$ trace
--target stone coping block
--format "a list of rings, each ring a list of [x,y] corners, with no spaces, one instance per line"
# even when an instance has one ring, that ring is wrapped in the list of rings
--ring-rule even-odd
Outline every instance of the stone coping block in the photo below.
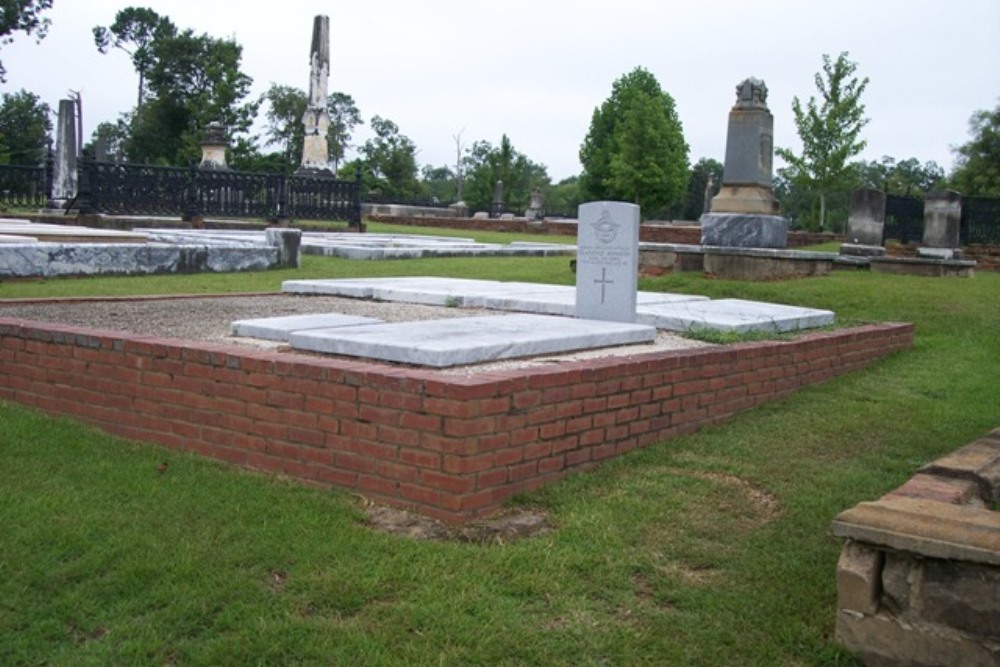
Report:
[[[231,323],[231,333],[235,336],[247,337],[287,342],[292,332],[321,329],[328,329],[346,326],[381,323],[383,320],[372,318],[331,313],[326,314],[315,314],[297,315],[239,320]]]
[[[311,351],[441,368],[504,359],[608,346],[650,342],[655,339],[656,328],[641,325],[525,314],[517,314],[377,324],[291,333],[290,342],[294,348]]]
[[[938,259],[927,257],[894,257],[873,257],[869,259],[871,271],[882,273],[888,273],[934,277],[973,277],[976,264],[974,260]]]
[[[642,306],[638,310],[638,321],[662,329],[677,331],[708,330],[739,332],[761,331],[780,332],[833,325],[836,315],[831,311],[736,299],[721,299],[708,301],[685,301],[668,304]]]
[[[913,553],[929,558],[938,558],[1000,566],[1000,512],[977,510],[936,501],[896,496],[888,496],[874,502],[863,502],[837,516],[832,525],[833,535],[870,544]]]
[[[995,431],[986,437],[972,443],[921,468],[920,472],[944,477],[970,481],[976,484],[981,498],[984,502],[1000,502],[1000,433]]]
[[[790,260],[816,261],[821,260],[832,261],[838,258],[838,253],[796,250],[790,249],[755,248],[716,246],[702,246],[704,253],[712,255],[731,255],[738,256]]]

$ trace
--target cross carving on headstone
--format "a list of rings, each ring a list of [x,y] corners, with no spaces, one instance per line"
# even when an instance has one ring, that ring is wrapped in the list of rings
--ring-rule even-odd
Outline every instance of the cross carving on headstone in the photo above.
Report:
[[[606,273],[607,269],[604,267],[601,268],[602,274],[600,279],[594,279],[594,282],[601,285],[601,303],[604,304],[605,302],[606,290],[606,286],[610,284],[614,284],[614,280],[607,280]]]

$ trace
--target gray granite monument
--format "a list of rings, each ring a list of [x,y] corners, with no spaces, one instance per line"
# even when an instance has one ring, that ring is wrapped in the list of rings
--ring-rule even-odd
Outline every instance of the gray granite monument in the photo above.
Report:
[[[530,199],[529,207],[525,212],[525,217],[529,220],[538,220],[542,219],[544,212],[544,197],[540,189],[536,187],[532,191]]]
[[[780,207],[773,193],[772,179],[773,157],[773,118],[766,104],[767,88],[762,80],[749,78],[737,85],[737,100],[729,115],[726,150],[722,186],[719,192],[711,201],[711,211],[701,215],[701,245],[736,247],[769,248],[785,248],[787,244],[787,222],[780,214]]]
[[[53,169],[53,179],[51,197],[47,204],[48,208],[61,209],[71,205],[76,197],[78,189],[77,160],[78,153],[77,136],[77,118],[76,101],[68,99],[64,99],[59,101]]]
[[[924,230],[922,244],[918,251],[919,256],[941,259],[954,259],[961,244],[960,232],[962,209],[961,195],[953,190],[932,191],[925,196],[924,207]]]
[[[581,204],[578,209],[578,228],[576,278],[576,318],[632,323],[636,321],[638,277],[638,255],[640,220],[640,209],[636,205],[622,202],[601,201]]]
[[[880,256],[885,254],[883,243],[886,209],[886,194],[880,190],[869,188],[862,188],[852,191],[848,219],[847,242],[840,246],[840,255]]]
[[[317,15],[314,20],[310,60],[310,76],[308,105],[302,119],[305,132],[301,165],[295,173],[311,175],[334,175],[330,165],[327,133],[330,123],[330,119],[327,106],[329,69],[329,16]]]

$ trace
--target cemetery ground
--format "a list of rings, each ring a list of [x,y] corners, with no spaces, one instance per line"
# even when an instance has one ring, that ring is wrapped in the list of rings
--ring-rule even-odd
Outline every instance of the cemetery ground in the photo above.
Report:
[[[1000,274],[983,272],[965,281],[838,271],[829,276],[774,283],[738,283],[684,273],[640,280],[640,288],[775,302],[835,310],[841,323],[904,321],[916,324],[914,349],[687,436],[656,444],[516,499],[512,505],[545,514],[550,532],[514,541],[418,540],[373,530],[366,522],[366,502],[358,496],[250,473],[156,446],[117,439],[75,422],[0,402],[0,664],[105,665],[343,664],[362,665],[640,665],[850,665],[854,660],[834,643],[835,569],[841,545],[828,530],[838,512],[897,488],[922,465],[1000,426]],[[363,262],[306,256],[301,269],[254,273],[0,282],[0,297],[274,292],[286,279],[426,275],[574,284],[566,258],[450,259]]]

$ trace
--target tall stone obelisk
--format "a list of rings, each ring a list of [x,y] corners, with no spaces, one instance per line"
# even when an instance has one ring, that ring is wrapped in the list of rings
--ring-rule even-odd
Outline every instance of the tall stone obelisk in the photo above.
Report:
[[[329,69],[329,16],[317,15],[314,20],[310,60],[310,76],[308,105],[302,119],[305,132],[301,165],[295,173],[300,174],[333,176],[333,171],[329,162],[327,135],[330,121],[327,105]]]
[[[773,155],[773,118],[766,104],[767,88],[763,81],[751,77],[736,85],[737,100],[729,115],[724,169],[721,190],[711,201],[711,211],[700,218],[702,228],[701,245],[737,247],[782,248],[787,247],[787,222],[780,214],[780,206],[773,193],[772,175]]]

